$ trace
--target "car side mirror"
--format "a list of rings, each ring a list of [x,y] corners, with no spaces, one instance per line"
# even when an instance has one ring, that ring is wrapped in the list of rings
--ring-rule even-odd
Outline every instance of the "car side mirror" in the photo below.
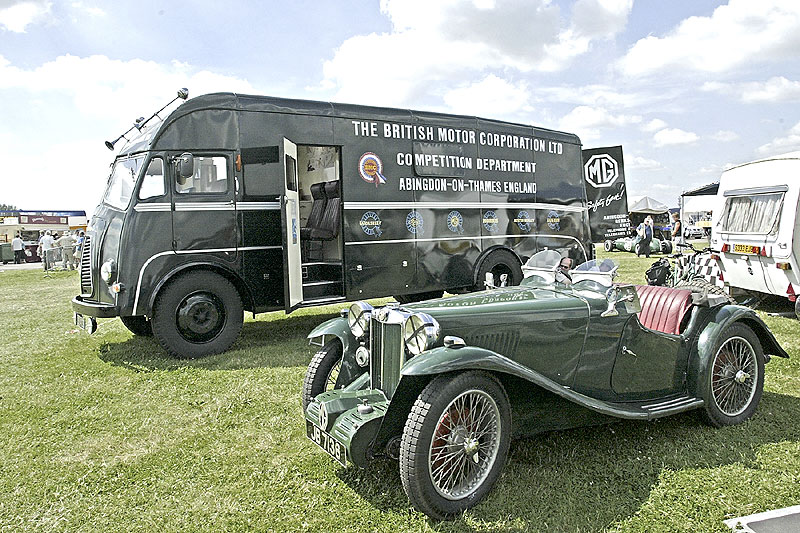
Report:
[[[177,183],[181,185],[185,184],[187,179],[190,178],[194,175],[194,161],[192,153],[183,153],[175,159],[176,177]]]

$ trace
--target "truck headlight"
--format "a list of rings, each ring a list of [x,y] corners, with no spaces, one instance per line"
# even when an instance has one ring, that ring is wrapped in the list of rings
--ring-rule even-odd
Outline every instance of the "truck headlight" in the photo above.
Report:
[[[100,271],[101,277],[107,284],[111,282],[113,276],[116,272],[116,264],[114,260],[110,259],[102,264]]]
[[[367,333],[369,320],[373,308],[370,304],[360,301],[352,304],[349,309],[348,316],[348,322],[351,332],[356,339],[361,339]]]
[[[440,334],[440,325],[433,317],[426,313],[415,313],[407,318],[404,325],[404,340],[408,351],[412,356],[417,355],[430,348],[437,342]]]

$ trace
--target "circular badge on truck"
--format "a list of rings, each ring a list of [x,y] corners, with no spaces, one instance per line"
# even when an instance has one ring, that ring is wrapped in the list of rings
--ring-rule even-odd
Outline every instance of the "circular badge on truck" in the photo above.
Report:
[[[375,184],[376,188],[380,184],[386,183],[386,179],[382,172],[383,170],[382,160],[375,154],[371,152],[367,152],[360,157],[358,166],[360,175],[364,181]]]
[[[454,233],[462,234],[464,230],[463,229],[463,218],[459,211],[454,210],[447,214],[447,226],[450,231]]]
[[[547,223],[550,229],[558,231],[560,228],[560,214],[556,211],[552,210],[548,212],[547,219]]]
[[[522,231],[526,233],[530,232],[532,227],[531,225],[533,221],[528,212],[523,210],[518,213],[514,221],[520,229]]]
[[[382,222],[377,213],[373,211],[369,211],[364,213],[359,223],[360,226],[364,233],[370,236],[380,237],[382,234],[381,228]]]
[[[423,218],[417,211],[412,211],[408,213],[406,220],[406,227],[409,232],[415,235],[420,236],[424,234],[424,222]]]
[[[499,230],[499,219],[494,211],[489,210],[484,212],[482,220],[483,225],[486,230],[490,232],[495,233]]]

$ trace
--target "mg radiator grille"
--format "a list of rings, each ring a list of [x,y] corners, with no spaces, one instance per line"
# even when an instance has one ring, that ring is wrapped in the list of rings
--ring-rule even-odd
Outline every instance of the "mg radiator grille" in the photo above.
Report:
[[[92,280],[91,257],[91,241],[90,236],[86,235],[83,242],[81,254],[80,273],[81,293],[84,295],[91,295],[92,291]]]
[[[401,324],[393,323],[383,323],[372,317],[370,327],[370,372],[371,388],[382,390],[390,399],[400,379],[400,369],[404,362],[404,350]]]

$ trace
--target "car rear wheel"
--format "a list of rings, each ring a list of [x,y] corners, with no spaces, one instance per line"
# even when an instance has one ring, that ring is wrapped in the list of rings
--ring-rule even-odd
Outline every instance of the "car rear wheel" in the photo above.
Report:
[[[705,386],[705,401],[704,418],[710,424],[716,427],[738,424],[750,418],[755,411],[763,393],[764,375],[764,355],[759,339],[749,327],[740,323],[735,323],[724,331],[716,344],[714,355],[711,361]]]
[[[500,286],[503,275],[506,275],[506,286],[517,285],[522,281],[523,275],[520,262],[515,254],[507,250],[496,250],[489,255],[482,263],[477,273],[476,284],[473,289],[477,291],[486,289],[485,282],[488,274],[491,274],[494,286]]]
[[[119,318],[129,331],[131,331],[134,335],[141,336],[151,337],[153,334],[150,320],[144,316],[123,316]]]
[[[228,349],[238,336],[243,323],[243,310],[240,296],[232,283],[220,275],[209,271],[194,271],[181,275],[168,283],[158,296],[154,305],[152,324],[153,333],[160,344],[170,355],[181,358],[196,358],[223,352]]]
[[[484,372],[468,372],[454,376],[440,376],[428,384],[416,400],[406,422],[400,444],[400,472],[402,484],[409,499],[417,509],[436,519],[445,519],[474,506],[489,492],[503,468],[509,447],[511,430],[511,414],[508,397],[502,385],[492,376]]]
[[[341,342],[338,338],[334,338],[323,346],[314,356],[309,364],[304,378],[301,396],[301,404],[304,412],[313,399],[320,394],[334,388],[341,368],[343,356],[343,350]]]

